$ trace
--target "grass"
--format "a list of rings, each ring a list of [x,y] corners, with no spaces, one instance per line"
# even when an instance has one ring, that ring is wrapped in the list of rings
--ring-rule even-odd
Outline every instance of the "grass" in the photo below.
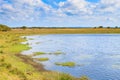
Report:
[[[20,29],[14,29],[14,31],[13,29],[14,33],[28,34],[119,34],[120,32],[120,28],[114,29],[116,28],[109,28],[111,29],[105,28],[82,28],[76,29],[72,28],[74,29],[70,28],[72,29],[68,28],[66,29],[28,29],[24,30]]]
[[[57,51],[53,54],[58,55],[62,54],[62,52],[61,51]]]
[[[48,61],[50,59],[48,58],[37,58],[37,60],[42,61]]]
[[[0,80],[64,80],[62,79],[67,80],[88,80],[86,79],[80,79],[79,77],[79,79],[72,76],[68,74],[59,73],[59,72],[46,71],[42,72],[41,70],[41,72],[39,71],[31,65],[26,63],[20,58],[17,56],[16,55],[17,53],[18,55],[21,51],[26,50],[31,48],[27,45],[29,44],[22,44],[20,43],[26,41],[26,38],[22,38],[19,36],[24,36],[28,35],[39,34],[43,32],[43,34],[44,34],[43,30],[42,32],[37,30],[20,30],[16,29],[18,30],[14,30],[6,32],[0,32]],[[45,33],[47,33],[46,30]],[[40,52],[39,54],[41,54]],[[51,30],[50,31],[51,33]],[[56,34],[56,31],[55,32]]]
[[[57,62],[54,64],[61,66],[66,66],[71,67],[75,67],[77,65],[73,62],[65,62],[59,63],[61,62]]]
[[[32,55],[35,56],[46,54],[43,52],[36,52]]]

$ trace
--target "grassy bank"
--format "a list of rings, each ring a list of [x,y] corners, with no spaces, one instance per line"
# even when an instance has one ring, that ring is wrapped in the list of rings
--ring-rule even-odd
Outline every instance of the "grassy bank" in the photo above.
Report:
[[[31,35],[36,34],[40,34],[57,33],[55,30],[50,31],[50,32],[47,30],[46,29],[44,33],[44,30],[11,30],[13,31],[5,32],[0,32],[0,80],[86,80],[88,79],[84,76],[80,78],[75,78],[67,74],[56,72],[48,71],[44,70],[44,68],[39,63],[39,66],[36,62],[35,65],[32,59],[26,56],[23,56],[19,55],[20,52],[24,50],[30,49],[27,44],[20,44],[21,42],[26,41],[25,38],[23,39],[19,36]],[[37,68],[37,67],[41,67],[42,68]],[[59,31],[58,32],[59,34]]]

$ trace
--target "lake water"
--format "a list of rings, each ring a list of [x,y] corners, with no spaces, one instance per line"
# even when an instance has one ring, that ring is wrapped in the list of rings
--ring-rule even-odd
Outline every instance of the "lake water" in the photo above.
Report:
[[[30,36],[26,36],[28,41],[24,43],[28,43],[31,45],[29,45],[32,49],[25,51],[22,52],[22,54],[26,54],[27,55],[31,54],[35,52],[45,52],[46,54],[32,57],[35,58],[48,57],[49,59],[48,61],[44,61],[44,62],[37,61],[37,62],[42,63],[47,70],[57,71],[61,72],[68,73],[76,77],[80,77],[80,76],[84,75],[88,76],[91,80],[120,80],[120,35],[118,34],[54,34],[50,35],[40,35]],[[78,65],[74,67],[64,67],[55,65],[55,62],[68,62],[70,61],[74,62]],[[51,53],[55,53],[56,52],[60,52],[63,54],[56,55]]]

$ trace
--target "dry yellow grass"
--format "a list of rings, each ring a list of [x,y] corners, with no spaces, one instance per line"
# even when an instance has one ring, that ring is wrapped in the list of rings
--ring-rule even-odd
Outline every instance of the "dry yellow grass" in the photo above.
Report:
[[[91,28],[82,28],[76,29],[69,28],[65,29],[25,29],[27,30],[19,29],[14,29],[10,32],[15,33],[28,34],[80,34],[78,33],[83,34],[91,34],[96,33],[94,34],[99,33],[103,34],[108,33],[112,33],[110,34],[115,33],[120,33],[120,28],[115,28],[117,29],[113,28],[108,29],[106,28],[95,28],[97,29]]]

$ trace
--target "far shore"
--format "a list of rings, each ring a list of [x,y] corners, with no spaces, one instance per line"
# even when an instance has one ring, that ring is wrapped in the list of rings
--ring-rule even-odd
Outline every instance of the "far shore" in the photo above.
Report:
[[[42,28],[44,29],[13,29],[9,32],[15,33],[28,34],[120,34],[120,28],[44,28],[46,29]]]

